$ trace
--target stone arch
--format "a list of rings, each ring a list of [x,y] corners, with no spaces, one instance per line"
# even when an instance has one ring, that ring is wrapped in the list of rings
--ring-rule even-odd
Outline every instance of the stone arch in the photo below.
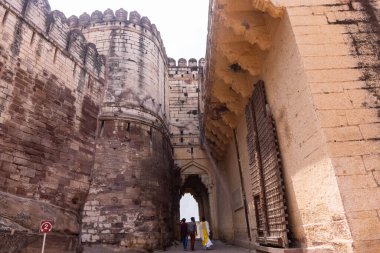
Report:
[[[180,176],[181,180],[180,189],[180,195],[187,193],[191,193],[194,197],[198,203],[200,218],[203,214],[210,223],[214,238],[218,238],[218,220],[216,207],[216,191],[215,182],[216,184],[215,176],[212,170],[206,166],[193,160],[180,166]]]

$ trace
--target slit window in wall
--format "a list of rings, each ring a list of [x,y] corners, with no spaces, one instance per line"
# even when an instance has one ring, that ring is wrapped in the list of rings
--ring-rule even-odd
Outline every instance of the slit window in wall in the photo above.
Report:
[[[2,20],[2,25],[4,25],[7,20],[8,14],[9,16],[9,12],[10,11],[6,10]]]
[[[56,61],[58,49],[56,46],[54,53],[53,63],[57,62]]]
[[[103,130],[104,130],[105,122],[106,121],[102,120],[100,122],[100,127],[98,136],[102,136]]]
[[[180,134],[183,135],[184,134],[183,130],[180,130]]]
[[[33,31],[30,42],[30,45],[34,45],[33,44],[35,40],[35,31]]]
[[[73,72],[73,76],[75,76],[77,66],[76,62],[74,65]]]
[[[182,143],[183,143],[184,140],[182,136],[180,139],[181,144]]]

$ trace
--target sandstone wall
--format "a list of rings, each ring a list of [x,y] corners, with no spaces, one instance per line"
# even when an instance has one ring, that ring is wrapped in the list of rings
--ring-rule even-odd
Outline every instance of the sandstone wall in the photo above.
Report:
[[[125,248],[141,248],[150,249],[166,247],[173,237],[173,217],[175,203],[171,196],[176,195],[174,177],[172,167],[171,147],[168,140],[158,129],[125,120],[102,120],[97,146],[95,165],[93,173],[94,177],[83,214],[82,239],[85,245],[85,252],[93,252],[99,244],[121,246]]]
[[[291,245],[298,247],[305,248],[310,251],[352,252],[351,235],[348,225],[333,168],[329,159],[324,137],[312,100],[312,95],[308,83],[301,56],[298,49],[289,18],[285,15],[278,25],[274,42],[266,60],[263,70],[263,76],[269,105],[275,120],[281,153],[288,206],[290,235]]]
[[[260,77],[264,80],[268,101],[276,123],[284,169],[284,175],[289,211],[290,238],[294,247],[301,247],[308,252],[378,252],[380,248],[378,235],[379,227],[379,185],[378,181],[379,147],[378,103],[379,95],[378,41],[379,37],[379,7],[376,1],[340,1],[326,0],[304,1],[277,1],[279,5],[284,5],[286,14],[273,29],[271,46],[262,65],[262,73]],[[233,157],[233,143],[227,149],[228,154],[219,165],[225,178],[229,180],[229,186],[232,193],[240,187],[237,168],[237,159]],[[246,237],[246,226],[242,212],[238,210],[232,214],[234,221],[233,227],[226,221],[220,223],[221,230],[237,241]],[[244,119],[240,119],[237,128],[238,143],[241,154],[243,175],[247,176],[246,145]],[[248,193],[249,218],[254,220],[253,206]],[[249,190],[250,184],[245,180],[245,188]],[[255,224],[251,222],[254,237]]]
[[[199,122],[198,118],[199,110],[198,106],[199,100],[198,68],[198,62],[194,59],[190,59],[188,65],[185,59],[179,59],[178,66],[173,59],[169,59],[169,100],[170,122],[170,131],[172,143],[175,147],[185,147],[190,148],[199,146],[200,137]]]
[[[239,173],[238,157],[234,141],[232,141],[228,147],[227,153],[229,154],[220,165],[220,167],[223,176],[228,183],[231,202],[227,203],[222,200],[218,205],[231,209],[233,224],[231,224],[227,219],[223,218],[221,219],[220,230],[225,238],[240,246],[249,247],[249,240],[243,198],[243,191],[242,182]],[[253,203],[252,186],[250,180],[249,163],[246,139],[247,137],[247,126],[245,118],[243,116],[237,125],[236,134],[238,143],[239,153],[243,177],[244,188],[247,200],[247,205],[249,212],[250,227],[252,235],[252,239],[254,242],[256,237],[255,230],[256,224],[255,224]]]
[[[156,28],[147,17],[141,17],[140,14],[134,11],[130,13],[122,9],[118,9],[114,14],[112,10],[107,10],[103,13],[99,11],[92,12],[91,16],[86,13],[82,14],[79,19],[74,16],[70,17],[69,21],[71,29],[80,28],[87,39],[95,44],[100,53],[106,55],[107,61],[107,90],[102,112],[102,117],[109,116],[113,117],[116,114],[121,117],[128,117],[147,122],[149,124],[155,124],[161,126],[167,123],[167,88],[168,82],[166,56],[165,49],[159,33]]]
[[[379,8],[378,1],[364,0],[360,1],[315,1],[301,5],[294,3],[287,8],[312,95],[312,101],[322,128],[331,161],[337,181],[351,233],[355,252],[378,252],[380,248],[380,232],[379,205],[380,201],[379,174],[379,155],[380,151],[379,134],[379,76]]]
[[[38,234],[40,221],[46,219],[54,220],[54,230],[49,236],[49,243],[46,250],[57,252],[70,252],[75,251],[80,230],[80,214],[88,192],[95,151],[95,134],[97,126],[97,118],[104,89],[104,60],[98,53],[92,44],[87,43],[80,31],[70,32],[63,14],[56,11],[51,13],[49,5],[46,1],[12,1],[0,1],[0,17],[2,21],[0,27],[0,52],[1,56],[0,71],[0,200],[0,252],[24,252],[26,247],[29,252],[40,251],[42,235]]]

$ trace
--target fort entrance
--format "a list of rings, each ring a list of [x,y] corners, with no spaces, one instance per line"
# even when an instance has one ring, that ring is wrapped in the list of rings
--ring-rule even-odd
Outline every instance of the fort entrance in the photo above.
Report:
[[[379,8],[376,0],[277,1],[263,0],[211,0],[206,56],[200,59],[173,59],[168,56],[156,25],[136,11],[108,10],[67,17],[59,11],[52,11],[47,0],[0,0],[0,252],[38,252],[43,239],[37,230],[41,220],[52,220],[54,229],[48,236],[46,251],[54,253],[83,252],[121,252],[162,250],[168,248],[177,237],[180,199],[183,194],[191,193],[199,204],[199,214],[210,221],[214,238],[261,252],[299,252],[376,253],[380,252],[379,95]]]

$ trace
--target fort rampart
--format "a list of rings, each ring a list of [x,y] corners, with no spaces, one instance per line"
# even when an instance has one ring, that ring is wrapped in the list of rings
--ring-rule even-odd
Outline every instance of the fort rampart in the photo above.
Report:
[[[40,247],[40,237],[38,232],[39,220],[50,219],[54,221],[54,231],[51,236],[50,250],[75,250],[80,231],[80,214],[89,189],[91,172],[94,163],[95,145],[95,135],[99,111],[105,85],[105,58],[99,55],[94,45],[87,42],[80,31],[70,29],[63,14],[57,11],[52,12],[47,1],[12,1],[0,1],[1,36],[0,47],[1,60],[0,67],[0,196],[1,205],[0,212],[1,219],[0,248],[13,252],[17,252],[26,247],[31,249]]]

